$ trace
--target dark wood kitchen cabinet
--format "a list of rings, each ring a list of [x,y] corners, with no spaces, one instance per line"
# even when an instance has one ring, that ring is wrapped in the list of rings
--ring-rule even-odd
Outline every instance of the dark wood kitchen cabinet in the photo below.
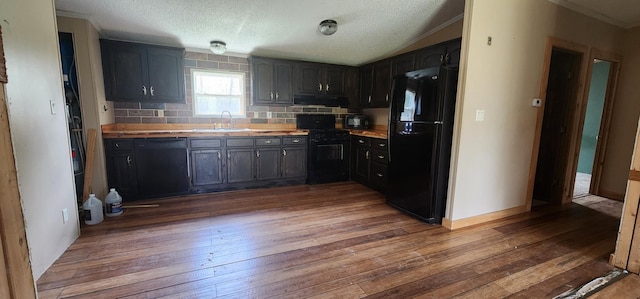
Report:
[[[305,178],[307,171],[307,137],[294,136],[296,137],[283,137],[282,158],[282,178],[288,179],[295,178]]]
[[[253,97],[253,104],[264,105],[288,105],[293,104],[293,65],[291,62],[279,60],[256,57],[251,57],[252,75]]]
[[[384,108],[388,107],[391,95],[392,73],[392,65],[390,60],[384,60],[374,64],[373,81],[373,86],[372,97],[370,107],[375,108]]]
[[[254,146],[254,138],[247,137],[237,138],[230,137],[226,139],[226,151],[227,155],[226,168],[227,168],[226,175],[226,183],[236,183],[253,181],[255,180],[254,167],[255,163]]]
[[[367,108],[371,107],[373,87],[373,79],[374,71],[373,64],[369,64],[364,66],[360,67],[359,71],[359,75],[360,101],[360,107]]]
[[[126,42],[106,40],[100,40],[106,99],[111,101],[169,103],[182,103],[186,102],[184,80],[184,49]]]
[[[282,168],[281,166],[282,162],[281,137],[264,137],[264,138],[255,138],[256,150],[255,148],[256,156],[256,180],[271,180],[280,178],[282,174]]]
[[[345,95],[346,67],[342,66],[302,62],[297,64],[296,69],[296,83],[297,93],[311,95],[330,95],[341,96]]]
[[[352,136],[352,153],[351,178],[355,181],[368,186],[383,193],[386,191],[387,183],[387,139],[372,138],[359,136]]]
[[[222,147],[222,142],[221,138],[190,138],[190,154],[191,180],[192,192],[199,193],[209,189],[219,189],[223,183],[223,161],[224,153]]]
[[[125,201],[136,198],[138,193],[137,184],[136,164],[133,147],[133,139],[110,139],[104,141],[108,183],[110,188],[116,188]]]

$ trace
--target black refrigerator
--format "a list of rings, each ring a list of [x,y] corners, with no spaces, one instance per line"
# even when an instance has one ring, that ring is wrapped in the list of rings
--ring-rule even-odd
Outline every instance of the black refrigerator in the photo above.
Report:
[[[445,210],[448,184],[457,81],[458,73],[457,69],[442,66],[415,71],[394,77],[392,88],[392,99],[390,104],[388,134],[388,184],[386,202],[396,208],[428,223],[441,223]]]

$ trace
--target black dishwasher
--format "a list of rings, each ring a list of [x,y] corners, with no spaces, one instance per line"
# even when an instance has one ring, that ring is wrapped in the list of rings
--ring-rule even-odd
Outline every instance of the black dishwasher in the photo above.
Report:
[[[135,155],[137,160],[136,167],[138,182],[138,191],[141,198],[151,198],[155,196],[166,196],[186,194],[189,192],[189,183],[187,141],[186,138],[150,138],[148,139],[138,139],[134,140]]]

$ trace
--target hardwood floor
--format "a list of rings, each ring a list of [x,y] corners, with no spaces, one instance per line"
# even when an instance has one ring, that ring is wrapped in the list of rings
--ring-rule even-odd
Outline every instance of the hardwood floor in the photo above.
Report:
[[[531,213],[454,231],[417,221],[384,204],[383,195],[354,182],[321,185],[306,185],[200,195],[141,202],[161,204],[156,208],[128,209],[124,214],[94,226],[82,227],[82,235],[38,281],[39,298],[399,298],[497,298],[504,297],[527,298],[549,298],[582,284],[613,269],[606,261],[614,249],[619,220],[576,204],[567,209],[540,205]]]

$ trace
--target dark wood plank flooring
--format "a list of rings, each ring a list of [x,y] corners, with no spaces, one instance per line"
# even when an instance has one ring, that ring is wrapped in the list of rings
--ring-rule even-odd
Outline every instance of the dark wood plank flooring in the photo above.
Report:
[[[249,190],[171,198],[141,202],[161,204],[156,208],[128,209],[124,214],[94,226],[83,226],[82,235],[37,282],[40,298],[376,298],[533,298],[549,298],[582,284],[613,269],[606,261],[614,249],[619,220],[576,204],[564,209],[550,206],[539,206],[531,213],[454,231],[420,222],[386,205],[382,194],[355,183],[348,182],[322,185],[307,185]]]

